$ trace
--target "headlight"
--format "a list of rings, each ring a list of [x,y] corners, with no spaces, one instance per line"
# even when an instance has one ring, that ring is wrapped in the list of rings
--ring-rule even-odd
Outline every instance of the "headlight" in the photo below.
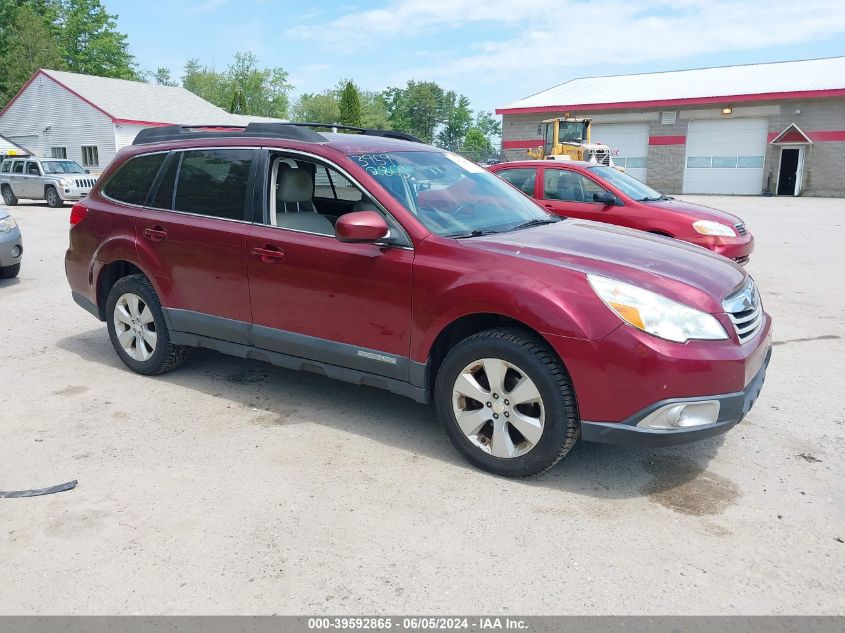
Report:
[[[17,225],[14,219],[10,215],[9,217],[0,218],[0,233],[7,233],[14,229]]]
[[[710,314],[689,307],[660,295],[635,286],[595,275],[587,275],[588,280],[593,289],[609,308],[615,312],[623,321],[645,332],[667,340],[683,343],[690,339],[721,340],[729,338],[726,331],[718,320]]]
[[[60,184],[65,187],[69,187],[73,184],[72,180],[65,178],[60,179]]]
[[[732,227],[718,222],[705,220],[701,220],[693,222],[692,226],[699,234],[715,236],[735,237],[736,233]]]

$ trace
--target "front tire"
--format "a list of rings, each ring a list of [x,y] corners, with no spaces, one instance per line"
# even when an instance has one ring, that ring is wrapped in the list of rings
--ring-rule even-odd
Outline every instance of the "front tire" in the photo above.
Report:
[[[58,208],[63,206],[64,204],[63,200],[60,197],[55,187],[51,186],[45,190],[45,196],[48,206],[52,208]]]
[[[157,294],[147,278],[143,275],[132,275],[118,280],[112,288],[108,296],[106,308],[106,318],[110,340],[118,356],[131,370],[144,375],[157,375],[173,370],[182,364],[187,359],[189,348],[172,344]]]
[[[21,265],[22,264],[18,263],[13,265],[5,267],[0,267],[0,279],[11,279],[17,277],[20,271]]]
[[[578,439],[578,417],[574,391],[566,370],[545,342],[528,332],[513,328],[497,328],[478,333],[462,341],[449,352],[438,371],[435,388],[435,403],[438,419],[455,447],[474,465],[495,474],[510,477],[525,477],[545,472],[566,455]]]
[[[18,203],[18,199],[8,185],[2,186],[2,196],[4,201],[6,205],[11,206],[16,206]]]

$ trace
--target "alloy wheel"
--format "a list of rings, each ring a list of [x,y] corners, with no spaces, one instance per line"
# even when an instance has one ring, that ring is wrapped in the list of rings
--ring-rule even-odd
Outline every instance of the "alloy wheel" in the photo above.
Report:
[[[115,304],[113,318],[116,336],[120,345],[126,354],[134,360],[141,362],[149,360],[155,352],[157,341],[157,334],[154,316],[150,308],[141,297],[133,293],[127,293],[120,296]]]
[[[454,415],[459,428],[470,442],[478,448],[495,457],[509,459],[522,456],[532,450],[541,439],[544,427],[545,409],[538,388],[523,370],[513,364],[499,358],[483,358],[468,364],[458,375],[453,386],[452,403]]]

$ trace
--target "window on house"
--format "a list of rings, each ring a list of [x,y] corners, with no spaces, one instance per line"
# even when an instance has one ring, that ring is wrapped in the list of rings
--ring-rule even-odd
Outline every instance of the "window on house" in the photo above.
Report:
[[[82,146],[82,162],[84,167],[98,167],[99,165],[98,147],[94,146]]]
[[[51,147],[51,158],[67,159],[67,147]]]

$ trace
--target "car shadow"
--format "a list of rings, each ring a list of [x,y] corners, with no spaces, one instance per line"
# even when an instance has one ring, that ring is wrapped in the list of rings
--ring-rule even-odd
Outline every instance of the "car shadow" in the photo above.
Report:
[[[195,349],[186,364],[177,371],[150,378],[221,398],[221,403],[240,403],[245,423],[269,426],[297,424],[297,411],[309,411],[309,421],[469,470],[480,472],[465,461],[449,442],[435,420],[433,408],[382,390],[335,381],[320,375],[284,369],[259,361],[228,356],[208,350]],[[544,474],[517,481],[528,487],[545,487],[601,499],[627,499],[659,494],[670,494],[699,478],[716,455],[725,437],[720,435],[687,445],[650,449],[579,442],[562,461]],[[56,345],[86,361],[106,365],[117,371],[129,371],[114,353],[104,326],[59,340]],[[355,424],[349,424],[349,414],[356,417]],[[137,397],[134,391],[126,397]],[[315,421],[315,413],[322,416]]]
[[[9,279],[0,279],[0,289],[17,285],[21,283],[21,280],[17,277]]]

